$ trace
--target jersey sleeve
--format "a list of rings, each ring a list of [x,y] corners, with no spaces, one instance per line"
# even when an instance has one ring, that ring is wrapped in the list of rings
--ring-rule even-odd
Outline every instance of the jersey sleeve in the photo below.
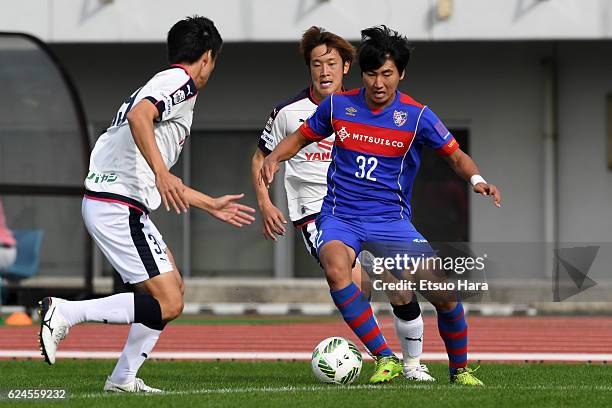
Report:
[[[300,132],[310,141],[317,142],[328,137],[334,133],[332,122],[333,95],[330,95],[321,102],[312,116],[305,121],[299,128]]]
[[[266,155],[270,154],[274,149],[286,135],[286,118],[283,112],[275,108],[271,113],[260,137],[258,145],[259,149]]]
[[[420,120],[417,132],[417,141],[435,150],[438,155],[443,156],[449,155],[456,151],[459,147],[459,145],[450,132],[438,117],[434,113],[431,109],[425,106]]]
[[[181,115],[184,109],[190,109],[184,102],[197,95],[197,89],[193,80],[182,69],[172,69],[157,75],[151,79],[143,89],[143,99],[147,99],[154,104],[158,111],[159,115],[157,119],[158,122],[170,120]]]

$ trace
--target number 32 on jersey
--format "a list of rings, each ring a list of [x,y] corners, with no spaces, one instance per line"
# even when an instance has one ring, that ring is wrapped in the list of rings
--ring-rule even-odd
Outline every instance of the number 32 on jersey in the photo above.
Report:
[[[359,169],[355,174],[356,177],[362,179],[364,178],[371,181],[376,181],[377,179],[372,174],[378,164],[378,161],[376,157],[371,157],[367,158],[361,155],[356,157],[356,161]]]

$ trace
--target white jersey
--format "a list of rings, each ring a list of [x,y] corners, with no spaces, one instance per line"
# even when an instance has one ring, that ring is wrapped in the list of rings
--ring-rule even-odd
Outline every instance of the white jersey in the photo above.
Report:
[[[84,184],[89,194],[96,193],[104,198],[116,199],[115,194],[139,202],[150,211],[155,209],[161,204],[161,197],[156,187],[154,174],[134,141],[127,119],[127,113],[135,104],[144,99],[150,100],[158,109],[159,115],[154,124],[155,139],[165,164],[170,169],[177,162],[185,141],[189,135],[197,93],[194,81],[181,66],[176,65],[157,74],[124,101],[106,132],[99,137],[91,154],[89,172]]]
[[[284,182],[288,200],[289,216],[296,226],[301,224],[320,212],[323,200],[327,192],[327,173],[330,162],[335,135],[331,136],[317,143],[311,143],[299,151],[296,156],[286,162]],[[317,104],[312,97],[310,88],[306,88],[293,98],[277,106],[272,112],[260,138],[259,147],[262,152],[267,155],[287,136],[294,132],[317,109]]]

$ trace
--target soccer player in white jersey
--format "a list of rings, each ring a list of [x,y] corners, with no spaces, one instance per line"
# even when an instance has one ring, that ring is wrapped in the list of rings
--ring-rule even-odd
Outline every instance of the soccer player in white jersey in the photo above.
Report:
[[[85,181],[86,191],[82,206],[82,212],[86,227],[96,243],[125,282],[135,285],[138,293],[122,293],[94,300],[72,301],[49,297],[41,301],[41,330],[39,337],[43,354],[49,364],[55,364],[57,345],[68,333],[70,327],[83,322],[99,322],[132,325],[126,344],[114,370],[105,383],[103,390],[117,392],[162,392],[145,384],[136,374],[156,343],[166,323],[178,317],[183,309],[183,283],[170,252],[148,214],[163,204],[168,211],[172,208],[178,213],[187,211],[189,206],[197,207],[230,224],[238,227],[252,223],[254,210],[237,202],[243,195],[227,195],[215,199],[183,185],[182,180],[168,172],[178,159],[185,141],[189,136],[197,93],[208,81],[222,44],[222,39],[212,20],[194,15],[178,22],[169,31],[167,41],[168,57],[171,67],[157,74],[125,100],[108,129],[98,140],[91,155],[89,173]]]
[[[319,102],[329,95],[342,89],[343,77],[348,72],[355,55],[354,48],[349,42],[337,35],[313,26],[304,33],[300,45],[300,50],[311,75],[311,85],[294,96],[274,108],[262,133],[258,146],[252,160],[252,179],[264,224],[263,231],[264,237],[277,241],[277,235],[283,236],[287,222],[283,214],[272,202],[267,188],[259,182],[260,169],[265,158],[284,138],[296,130],[316,109]],[[289,217],[296,228],[300,229],[307,251],[320,263],[315,246],[315,239],[317,232],[315,221],[320,212],[323,200],[327,192],[327,173],[331,158],[331,152],[335,136],[333,135],[319,142],[308,145],[290,160],[286,162],[284,183],[287,195]],[[409,298],[405,301],[396,295],[392,304],[395,320],[396,333],[400,341],[404,357],[404,376],[410,380],[423,381],[434,381],[425,365],[420,364],[420,357],[423,347],[423,323],[418,302]],[[361,284],[361,265],[357,261],[353,270],[353,279],[357,285]]]

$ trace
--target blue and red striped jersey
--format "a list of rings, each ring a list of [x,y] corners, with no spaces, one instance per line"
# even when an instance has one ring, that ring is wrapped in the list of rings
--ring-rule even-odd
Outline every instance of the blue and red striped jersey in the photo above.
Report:
[[[332,153],[332,161],[327,174],[328,190],[321,212],[329,214],[366,217],[379,216],[396,219],[411,218],[410,199],[414,181],[420,165],[422,146],[430,146],[441,156],[452,154],[459,146],[455,139],[431,109],[417,102],[409,96],[398,91],[392,104],[381,110],[373,110],[368,107],[364,94],[365,90],[361,88],[329,96],[321,102],[315,112],[299,129],[306,138],[313,141],[320,141],[335,132],[336,137]]]

